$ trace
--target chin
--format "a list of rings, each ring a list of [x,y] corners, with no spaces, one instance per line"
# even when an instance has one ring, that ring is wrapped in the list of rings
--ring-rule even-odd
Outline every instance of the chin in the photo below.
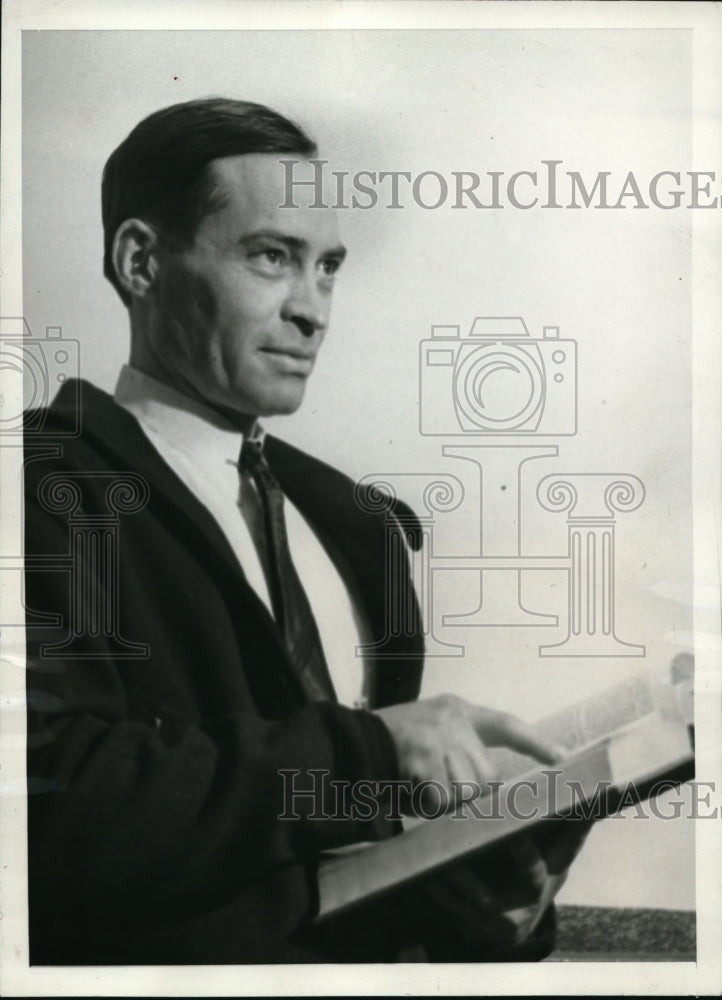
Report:
[[[260,400],[257,409],[257,415],[260,417],[267,417],[293,414],[299,409],[303,401],[305,392],[305,386],[299,390],[274,393]]]
[[[302,401],[302,399],[278,401],[271,403],[259,409],[257,415],[260,417],[268,417],[290,415],[296,412],[300,408]]]

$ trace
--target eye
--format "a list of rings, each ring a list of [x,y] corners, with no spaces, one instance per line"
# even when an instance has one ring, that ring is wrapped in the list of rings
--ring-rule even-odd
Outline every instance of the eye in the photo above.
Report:
[[[248,249],[247,259],[251,267],[258,273],[264,276],[271,277],[281,276],[291,264],[290,252],[283,246],[258,244],[254,247]]]
[[[323,275],[327,277],[334,277],[338,272],[341,266],[342,261],[338,258],[326,258],[321,261],[319,265]]]
[[[282,266],[288,262],[288,254],[284,249],[271,247],[262,249],[256,256],[258,257],[274,266]]]

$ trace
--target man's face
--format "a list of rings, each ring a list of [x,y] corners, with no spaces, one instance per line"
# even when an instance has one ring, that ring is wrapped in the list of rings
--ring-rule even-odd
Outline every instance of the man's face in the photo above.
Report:
[[[217,409],[254,417],[295,412],[302,401],[307,381],[328,326],[334,277],[345,253],[339,242],[335,211],[330,209],[303,207],[280,209],[284,200],[283,173],[276,154],[253,154],[219,159],[209,165],[225,207],[202,218],[191,249],[177,250],[161,246],[149,346],[156,368],[171,385]]]

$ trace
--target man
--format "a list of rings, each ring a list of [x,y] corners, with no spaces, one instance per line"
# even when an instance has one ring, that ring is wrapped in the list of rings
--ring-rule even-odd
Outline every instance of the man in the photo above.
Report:
[[[313,157],[316,147],[297,126],[260,105],[216,99],[173,106],[145,119],[109,158],[103,180],[105,271],[129,311],[132,349],[113,399],[86,383],[67,383],[47,413],[28,422],[63,447],[27,451],[26,476],[29,738],[29,854],[31,962],[45,964],[387,960],[422,941],[432,959],[538,957],[550,948],[549,887],[570,854],[568,842],[553,862],[527,839],[479,869],[458,870],[389,905],[396,933],[367,917],[363,929],[315,930],[317,860],[322,850],[399,833],[399,825],[380,808],[372,818],[315,819],[308,804],[297,821],[284,821],[284,770],[352,782],[490,780],[487,746],[505,745],[550,762],[556,754],[517,719],[449,697],[418,701],[423,644],[418,625],[391,639],[393,657],[367,661],[364,690],[354,648],[384,639],[388,599],[414,604],[408,572],[397,595],[385,594],[385,514],[360,510],[347,477],[263,432],[258,418],[296,411],[328,327],[334,278],[345,255],[332,209],[283,209],[281,157]],[[81,433],[69,434],[80,414]]]

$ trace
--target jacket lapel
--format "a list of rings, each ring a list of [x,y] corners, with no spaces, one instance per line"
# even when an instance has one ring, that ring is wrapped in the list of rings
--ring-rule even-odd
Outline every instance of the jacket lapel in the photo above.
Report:
[[[214,518],[156,451],[133,416],[117,405],[107,393],[82,380],[77,387],[66,382],[50,408],[54,419],[72,428],[77,418],[76,400],[79,392],[81,413],[88,418],[81,432],[117,471],[132,471],[144,477],[152,490],[149,505],[181,530],[186,541],[196,545],[206,561],[216,557],[231,584],[239,588],[239,607],[242,599],[262,618],[275,643],[287,660],[281,637],[273,617],[248,582],[234,552]],[[384,637],[386,630],[385,563],[384,528],[376,516],[365,513],[355,504],[352,481],[338,471],[269,435],[266,440],[267,459],[283,490],[310,523],[348,587],[352,598],[368,622],[372,637]],[[416,697],[423,646],[420,635],[410,648],[406,639],[400,643],[405,648],[391,654],[396,663],[385,668],[377,700],[383,704],[395,699],[398,690],[406,697]],[[398,658],[406,653],[416,662],[407,681]]]
[[[424,641],[421,629],[390,634],[388,617],[389,585],[413,588],[410,579],[388,580],[386,514],[371,514],[362,510],[355,501],[353,482],[336,470],[277,439],[269,437],[266,442],[267,458],[285,493],[308,520],[343,578],[359,611],[365,616],[375,648],[365,659],[369,668],[369,694],[372,708],[418,698],[424,657]],[[416,620],[421,621],[415,595],[412,588],[409,593],[397,594],[395,598],[406,606],[413,602],[417,610]]]
[[[382,635],[385,628],[386,607],[384,590],[385,572],[385,553],[378,523],[356,505],[353,494],[353,482],[336,470],[269,435],[265,445],[268,461],[284,492],[308,521],[344,580],[353,598],[369,624],[372,635]]]
[[[108,394],[89,383],[80,380],[80,411],[83,417],[82,435],[119,471],[132,471],[146,479],[151,489],[150,507],[173,509],[175,519],[180,515],[184,531],[202,539],[203,549],[207,552],[209,543],[213,555],[222,561],[225,568],[241,576],[248,590],[252,591],[226,538],[214,518],[163,459],[150,442],[133,416],[115,403]],[[70,406],[75,409],[76,387],[66,383],[60,390],[51,408],[56,419],[69,422],[72,418]]]

